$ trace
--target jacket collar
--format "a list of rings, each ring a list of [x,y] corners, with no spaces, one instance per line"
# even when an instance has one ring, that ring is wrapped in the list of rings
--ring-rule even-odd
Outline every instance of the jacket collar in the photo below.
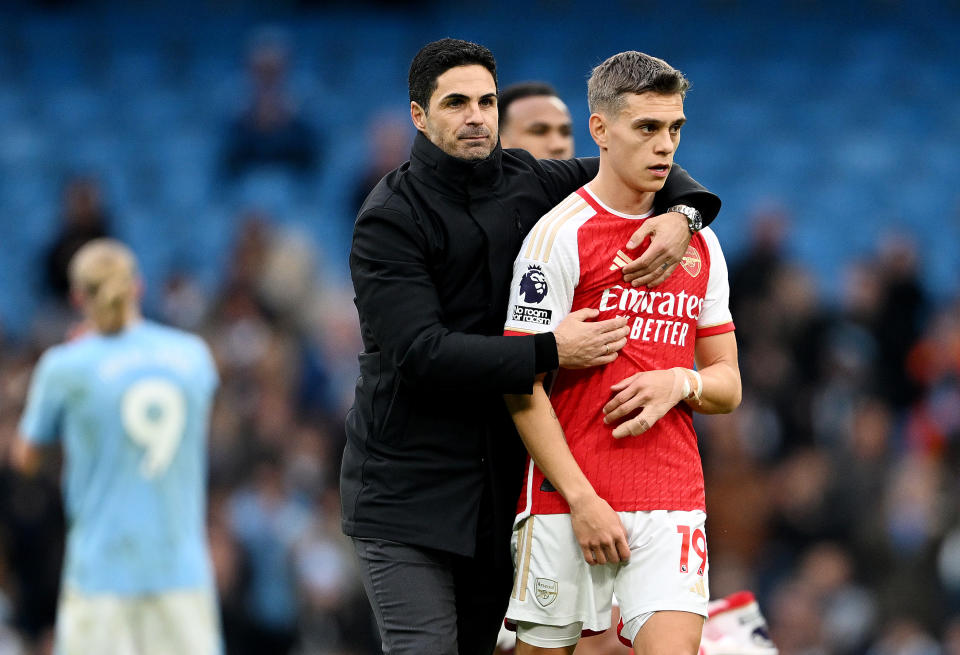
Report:
[[[502,151],[499,141],[488,157],[478,161],[467,161],[449,155],[429,140],[423,133],[418,131],[412,148],[409,171],[430,187],[453,196],[465,196],[476,195],[486,190],[493,190],[501,174],[501,161]]]

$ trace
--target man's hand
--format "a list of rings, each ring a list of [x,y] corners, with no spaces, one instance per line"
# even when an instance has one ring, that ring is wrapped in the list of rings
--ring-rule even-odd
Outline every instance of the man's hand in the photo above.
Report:
[[[586,562],[591,565],[598,564],[613,563],[629,560],[630,551],[625,530],[619,517],[606,501],[593,493],[583,499],[570,503],[572,526]]]
[[[555,328],[554,335],[556,340],[560,367],[569,369],[586,368],[609,363],[616,359],[617,353],[626,343],[629,331],[626,318],[620,317],[597,322],[586,322],[600,314],[598,309],[586,308],[571,313]]]
[[[604,423],[611,424],[642,407],[640,414],[616,427],[613,432],[615,439],[642,434],[681,400],[683,396],[685,375],[678,367],[667,370],[659,370],[636,373],[612,386],[611,390],[616,394],[604,407]]]
[[[640,256],[622,269],[624,281],[636,287],[641,286],[656,287],[670,276],[685,254],[692,236],[685,216],[677,212],[672,212],[647,219],[631,237],[625,247],[629,250],[633,250],[642,244],[647,237],[651,239],[648,247]]]

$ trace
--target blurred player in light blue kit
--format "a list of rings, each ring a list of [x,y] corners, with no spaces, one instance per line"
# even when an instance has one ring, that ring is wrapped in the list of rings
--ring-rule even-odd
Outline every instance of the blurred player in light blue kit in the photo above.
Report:
[[[98,239],[81,248],[70,263],[71,296],[84,314],[86,332],[80,337],[45,351],[34,372],[13,455],[14,464],[27,474],[37,470],[46,447],[61,441],[65,452],[64,491],[68,533],[55,639],[57,655],[148,655],[155,654],[212,655],[223,651],[205,525],[206,489],[206,442],[210,412],[218,377],[210,352],[200,337],[144,320],[139,312],[141,287],[134,256],[128,248],[115,240]]]

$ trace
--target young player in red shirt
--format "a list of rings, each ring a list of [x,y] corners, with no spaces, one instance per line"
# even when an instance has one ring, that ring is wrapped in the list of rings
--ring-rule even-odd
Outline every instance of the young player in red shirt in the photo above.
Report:
[[[548,395],[541,375],[532,395],[507,395],[507,403],[531,457],[514,535],[517,570],[507,619],[518,626],[518,654],[541,652],[571,653],[581,634],[608,629],[612,596],[619,599],[623,623],[619,634],[641,654],[697,655],[709,595],[703,479],[691,412],[719,413],[732,411],[740,402],[741,389],[725,262],[715,235],[708,228],[694,234],[680,267],[655,290],[624,285],[619,270],[630,261],[619,246],[653,210],[654,196],[666,180],[680,136],[687,80],[667,63],[639,52],[616,54],[595,69],[589,83],[590,132],[600,149],[599,175],[544,216],[528,236],[515,263],[511,302],[505,329],[507,335],[547,331],[569,312],[584,308],[598,308],[601,319],[624,315],[632,329],[616,360],[600,368],[558,372]]]

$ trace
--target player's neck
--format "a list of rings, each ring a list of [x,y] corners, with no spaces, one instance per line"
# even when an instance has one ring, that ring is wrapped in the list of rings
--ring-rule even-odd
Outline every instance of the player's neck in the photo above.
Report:
[[[617,176],[601,168],[597,176],[589,183],[590,189],[602,203],[618,212],[631,215],[641,215],[649,213],[653,207],[655,193],[639,191],[629,188]]]

